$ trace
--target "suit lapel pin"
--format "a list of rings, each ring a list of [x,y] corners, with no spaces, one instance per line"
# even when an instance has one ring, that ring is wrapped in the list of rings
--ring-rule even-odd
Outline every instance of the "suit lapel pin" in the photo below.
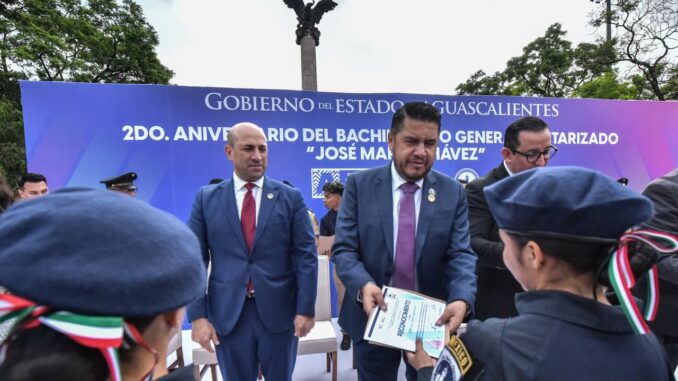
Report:
[[[268,199],[271,200],[272,200],[274,196],[273,193],[268,193],[267,196]]]
[[[428,197],[428,201],[432,203],[435,202],[436,198],[436,191],[432,188],[430,188],[429,191]]]

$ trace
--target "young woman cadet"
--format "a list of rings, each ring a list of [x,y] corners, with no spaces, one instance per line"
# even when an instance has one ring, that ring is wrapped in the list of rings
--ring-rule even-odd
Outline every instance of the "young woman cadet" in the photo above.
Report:
[[[530,170],[503,180],[485,189],[488,205],[500,229],[500,236],[505,245],[503,259],[507,267],[526,292],[517,295],[516,304],[519,316],[508,319],[489,319],[483,322],[472,320],[461,338],[473,360],[475,379],[528,381],[533,380],[615,380],[674,380],[665,352],[653,334],[649,333],[644,319],[628,291],[637,277],[651,269],[663,253],[676,250],[676,238],[648,231],[624,232],[650,218],[654,211],[649,200],[599,173],[578,167],[555,167]],[[415,368],[433,364],[431,359],[420,354],[409,357]],[[431,367],[419,371],[420,380],[430,379]],[[615,291],[614,295],[605,295],[606,286]]]
[[[0,284],[7,288],[11,295],[0,295],[0,321],[13,319],[15,323],[7,339],[0,346],[0,381],[67,380],[89,381],[194,380],[189,366],[169,375],[164,365],[168,342],[181,326],[185,305],[204,293],[206,282],[197,239],[183,223],[174,217],[142,202],[115,192],[77,188],[67,188],[38,199],[17,203],[0,216]]]

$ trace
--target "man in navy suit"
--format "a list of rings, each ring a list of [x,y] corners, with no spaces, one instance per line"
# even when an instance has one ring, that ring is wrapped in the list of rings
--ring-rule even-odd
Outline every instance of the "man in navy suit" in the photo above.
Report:
[[[348,332],[353,341],[359,380],[383,381],[396,380],[403,351],[370,344],[363,339],[367,318],[374,307],[385,308],[381,287],[385,285],[415,290],[429,296],[445,300],[448,304],[438,323],[448,325],[452,331],[457,329],[473,304],[476,287],[475,265],[476,257],[470,247],[466,197],[461,185],[446,175],[431,169],[434,161],[440,133],[440,112],[434,107],[420,101],[406,104],[394,114],[387,142],[393,158],[389,165],[352,174],[348,177],[338,216],[333,256],[339,277],[347,288],[339,320],[341,327]],[[407,378],[416,381],[416,371],[407,364]]]
[[[314,236],[307,210],[299,191],[264,176],[267,164],[267,142],[262,129],[251,123],[239,123],[229,130],[225,149],[228,159],[233,162],[234,174],[232,178],[215,185],[204,186],[197,194],[188,224],[200,241],[205,265],[212,261],[207,294],[188,306],[188,316],[192,323],[192,339],[211,352],[213,342],[216,347],[217,358],[225,381],[255,381],[259,364],[267,381],[291,380],[297,352],[298,338],[306,335],[314,325],[314,310],[317,282],[317,262]]]
[[[528,116],[514,121],[506,128],[504,136],[504,146],[501,150],[503,162],[484,176],[469,183],[465,188],[469,207],[469,218],[471,237],[471,246],[478,257],[476,272],[478,279],[478,287],[474,309],[474,318],[482,320],[494,317],[505,318],[519,315],[515,306],[515,294],[523,291],[522,287],[506,267],[502,258],[504,247],[499,235],[499,229],[494,218],[491,214],[483,191],[486,187],[520,172],[534,168],[546,166],[550,160],[557,152],[557,148],[551,145],[551,134],[546,123],[539,118]]]

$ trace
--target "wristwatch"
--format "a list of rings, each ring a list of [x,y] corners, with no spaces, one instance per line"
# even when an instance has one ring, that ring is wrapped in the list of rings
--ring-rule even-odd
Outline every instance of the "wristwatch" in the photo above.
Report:
[[[469,316],[471,312],[471,308],[470,304],[466,301],[462,299],[457,299],[452,301],[452,302],[459,301],[463,301],[465,303],[466,307],[466,312],[464,316],[465,317]]]

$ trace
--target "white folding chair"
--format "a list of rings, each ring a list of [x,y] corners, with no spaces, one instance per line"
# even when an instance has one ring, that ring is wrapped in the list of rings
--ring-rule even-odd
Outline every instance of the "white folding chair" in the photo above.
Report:
[[[216,353],[211,353],[205,349],[201,348],[197,348],[192,350],[192,354],[194,374],[194,378],[197,380],[201,380],[205,373],[210,369],[212,381],[218,381],[217,372],[217,360]]]
[[[182,333],[180,329],[175,336],[171,338],[168,344],[167,356],[169,356],[175,353],[176,357],[173,362],[167,365],[168,370],[185,366],[184,361],[182,346]]]
[[[205,373],[210,370],[212,381],[217,381],[217,369],[218,361],[215,353],[211,353],[205,349],[201,348],[195,348],[192,353],[193,357],[194,377],[197,380],[201,380]],[[261,369],[259,369],[257,378],[260,380],[263,378]]]
[[[317,295],[315,307],[315,325],[308,335],[299,340],[297,355],[302,355],[320,353],[326,353],[326,368],[327,372],[332,371],[332,380],[337,381],[337,365],[338,337],[331,320],[330,272],[329,271],[329,260],[327,256],[318,256],[318,278]]]

